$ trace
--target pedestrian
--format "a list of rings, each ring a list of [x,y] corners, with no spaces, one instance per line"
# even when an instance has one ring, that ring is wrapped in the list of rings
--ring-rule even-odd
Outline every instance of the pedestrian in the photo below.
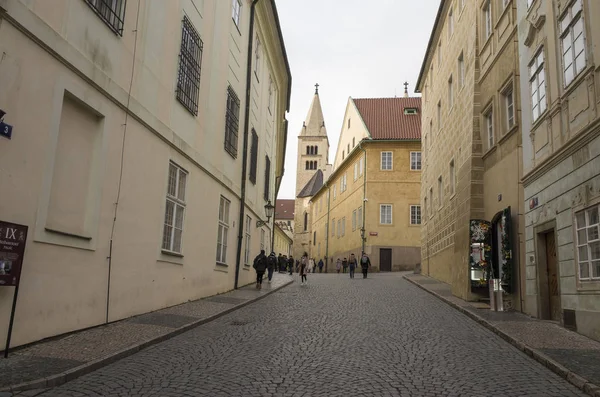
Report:
[[[343,273],[346,273],[346,270],[348,266],[348,261],[346,257],[345,256],[342,262]]]
[[[339,275],[340,271],[340,270],[342,266],[342,262],[340,258],[338,258],[336,262],[336,270]]]
[[[300,262],[297,258],[296,260],[295,266],[295,270],[298,274],[299,270],[299,266]]]
[[[324,263],[322,259],[320,259],[318,263],[319,271],[319,273],[322,273],[322,270],[324,266]]]
[[[357,266],[357,261],[355,256],[353,253],[350,255],[350,259],[348,263],[349,267],[350,274],[350,278],[354,279],[355,270]]]
[[[314,259],[312,258],[310,258],[308,264],[308,272],[311,273],[313,272],[315,266]]]
[[[272,251],[267,259],[268,259],[267,264],[268,279],[268,283],[270,284],[272,280],[274,271],[277,266],[277,258],[274,251]]]
[[[294,266],[294,260],[292,255],[291,254],[288,260],[288,266],[289,274],[291,275],[293,274]]]
[[[365,252],[363,250],[361,261],[361,266],[363,274],[363,278],[365,279],[367,278],[368,270],[371,265],[370,259],[369,258]]]
[[[279,252],[278,259],[278,272],[283,272],[284,270],[284,259],[282,254],[280,253]]]
[[[268,265],[267,257],[262,249],[260,253],[254,260],[253,266],[256,271],[257,279],[256,288],[261,290],[262,286],[263,277]]]
[[[301,278],[301,284],[303,284],[308,281],[307,280],[308,261],[308,254],[305,252],[301,259],[299,269],[300,274]]]

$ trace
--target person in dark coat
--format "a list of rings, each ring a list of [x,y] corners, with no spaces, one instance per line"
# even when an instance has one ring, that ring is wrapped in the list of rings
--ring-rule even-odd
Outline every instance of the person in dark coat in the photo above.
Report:
[[[256,289],[262,289],[262,283],[264,274],[267,269],[268,265],[268,260],[263,249],[260,253],[254,260],[253,266],[256,271],[257,276],[257,280]]]
[[[300,261],[300,268],[299,270],[301,278],[301,284],[305,284],[307,281],[308,260],[308,254],[305,252]]]
[[[288,259],[288,270],[290,275],[294,274],[293,273],[294,267],[294,260],[292,255],[290,255],[290,257]]]
[[[278,259],[279,272],[284,272],[285,270],[285,261],[283,256],[280,252],[279,254]]]
[[[271,283],[274,271],[274,270],[278,265],[277,261],[277,257],[275,256],[275,252],[271,252],[268,258],[267,268],[268,276],[268,283]]]
[[[370,259],[369,258],[365,252],[363,250],[362,256],[360,260],[360,264],[362,269],[363,274],[363,278],[366,279],[367,278],[368,270],[371,265]]]
[[[350,256],[349,262],[348,262],[350,274],[350,278],[354,278],[355,268],[356,270],[357,265],[357,261],[353,252]]]
[[[323,270],[324,263],[322,259],[320,259],[318,263],[319,271],[319,273],[322,273],[322,268]]]
[[[342,262],[342,265],[343,273],[346,273],[348,266],[348,261],[346,257],[345,256]]]

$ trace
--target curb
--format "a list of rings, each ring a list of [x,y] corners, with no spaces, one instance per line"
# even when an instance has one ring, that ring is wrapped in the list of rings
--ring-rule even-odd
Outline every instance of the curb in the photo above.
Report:
[[[434,296],[493,332],[512,345],[549,369],[582,391],[593,397],[600,397],[600,387],[590,382],[584,378],[569,370],[549,357],[535,349],[531,348],[508,334],[500,330],[491,323],[472,312],[446,299],[442,296],[434,291],[430,290],[411,279],[406,276],[401,277],[406,280]]]
[[[6,387],[0,389],[0,393],[5,392],[20,392],[33,389],[40,389],[56,387],[127,357],[153,345],[167,340],[179,335],[199,326],[217,319],[223,316],[260,300],[268,296],[293,283],[293,279],[255,298],[239,304],[211,316],[192,322],[165,334],[152,339],[146,340],[140,343],[95,360],[89,361],[79,366],[67,370],[62,373]]]

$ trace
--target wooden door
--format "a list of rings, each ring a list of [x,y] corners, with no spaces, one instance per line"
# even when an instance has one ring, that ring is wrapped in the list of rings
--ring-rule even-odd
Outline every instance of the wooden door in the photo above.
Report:
[[[561,315],[561,302],[559,286],[560,279],[559,278],[558,265],[556,251],[555,234],[553,231],[545,234],[546,257],[547,269],[548,295],[548,306],[550,319],[554,321],[560,321]]]
[[[392,269],[392,249],[380,249],[380,271],[391,271]]]

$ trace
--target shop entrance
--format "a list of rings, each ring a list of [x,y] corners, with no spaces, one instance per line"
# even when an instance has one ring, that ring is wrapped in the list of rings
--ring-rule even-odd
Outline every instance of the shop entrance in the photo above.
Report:
[[[559,283],[560,279],[556,249],[555,231],[553,229],[544,233],[538,234],[538,259],[539,257],[538,269],[540,292],[540,318],[555,321],[560,321],[561,317],[561,305],[560,288]]]

